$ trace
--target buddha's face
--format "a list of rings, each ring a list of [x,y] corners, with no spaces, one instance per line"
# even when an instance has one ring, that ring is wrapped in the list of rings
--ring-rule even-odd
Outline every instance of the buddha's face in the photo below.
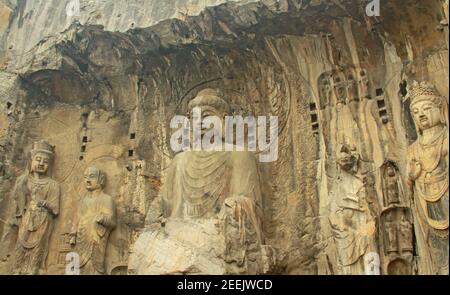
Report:
[[[221,128],[221,126],[206,126],[202,124],[202,121],[204,119],[208,117],[216,117],[220,118],[222,122],[222,127],[223,125],[224,114],[219,110],[213,107],[209,106],[199,106],[197,107],[201,109],[201,116],[202,120],[197,120],[194,120],[193,125],[194,128],[198,128],[196,129],[201,131],[202,138],[208,131],[210,131],[214,128]],[[194,115],[192,111],[191,111],[190,116],[192,119]]]
[[[32,156],[31,168],[31,172],[35,172],[39,174],[46,174],[48,170],[49,166],[50,159],[50,155],[47,154],[42,152],[38,152]]]
[[[103,184],[100,176],[100,172],[98,170],[89,168],[85,171],[84,180],[85,178],[86,189],[89,191],[94,191],[99,190],[101,189]]]
[[[414,121],[421,131],[429,129],[438,125],[442,124],[440,118],[441,114],[440,109],[436,104],[430,101],[420,101],[412,105],[412,112]]]

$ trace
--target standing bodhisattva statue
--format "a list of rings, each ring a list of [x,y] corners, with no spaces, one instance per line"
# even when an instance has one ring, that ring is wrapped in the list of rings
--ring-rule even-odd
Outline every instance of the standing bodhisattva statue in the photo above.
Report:
[[[60,199],[60,187],[59,183],[49,177],[48,173],[54,154],[54,147],[45,141],[37,141],[33,146],[31,153],[31,161],[29,171],[17,179],[12,195],[14,200],[13,220],[12,224],[18,225],[18,237],[15,252],[13,267],[15,274],[38,274],[44,269],[49,247],[49,242],[53,229],[54,218],[59,215]]]
[[[416,235],[418,239],[419,263],[420,273],[427,274],[449,274],[449,203],[448,174],[449,168],[448,145],[448,106],[446,100],[438,94],[434,87],[425,83],[420,84],[416,83],[410,88],[411,106],[411,111],[419,138],[410,147],[408,152],[409,168],[409,181],[414,197],[416,221]]]

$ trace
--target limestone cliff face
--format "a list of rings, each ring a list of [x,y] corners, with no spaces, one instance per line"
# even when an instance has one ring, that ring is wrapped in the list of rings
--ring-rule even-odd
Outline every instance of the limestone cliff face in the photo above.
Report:
[[[84,24],[91,24],[102,25],[107,31],[120,31],[124,32],[132,28],[151,26],[163,20],[174,18],[184,18],[190,15],[197,15],[205,7],[218,5],[229,1],[225,0],[140,0],[124,1],[96,0],[92,1],[84,0],[68,0],[36,1],[30,0],[16,1],[4,0],[2,4],[1,19],[0,32],[8,31],[4,37],[1,51],[5,50],[7,55],[16,57],[28,51],[46,37],[58,34],[68,28],[72,21],[77,20]],[[67,12],[69,7],[78,7],[72,14]],[[10,12],[15,9],[14,16],[9,18]],[[253,1],[232,1],[232,2],[247,3]],[[7,25],[10,18],[12,23]],[[72,3],[80,3],[73,6]]]
[[[117,203],[117,226],[111,233],[106,258],[107,273],[126,273],[138,247],[145,248],[153,238],[138,239],[147,230],[145,217],[152,216],[167,169],[175,155],[170,148],[170,119],[183,112],[189,102],[203,87],[220,89],[236,114],[275,115],[279,117],[279,156],[277,162],[260,164],[264,213],[262,222],[265,242],[276,254],[267,272],[287,274],[360,274],[378,268],[382,274],[425,274],[429,263],[417,255],[428,245],[411,239],[416,218],[412,193],[408,188],[408,148],[418,137],[410,112],[409,86],[416,80],[431,82],[448,104],[448,28],[444,1],[407,0],[383,2],[381,17],[367,17],[362,1],[266,1],[218,4],[225,1],[81,1],[81,15],[77,23],[64,15],[66,1],[19,1],[9,22],[9,32],[3,36],[2,48],[13,48],[0,75],[1,94],[0,101],[0,146],[4,171],[0,174],[1,218],[6,220],[14,199],[12,188],[17,177],[27,170],[27,153],[35,140],[46,139],[57,147],[52,175],[61,185],[61,207],[48,248],[48,258],[42,273],[64,272],[65,255],[71,251],[70,234],[76,205],[86,192],[82,188],[83,170],[94,164],[107,174],[106,191]],[[1,264],[3,273],[13,272],[9,257]],[[13,247],[14,238],[6,237],[2,253]],[[404,230],[401,237],[391,230],[393,224]],[[179,272],[195,273],[199,269],[189,266]],[[158,254],[177,260],[169,251]],[[144,263],[138,273],[153,267]],[[185,12],[191,16],[169,19]],[[204,236],[213,231],[209,228],[200,232]]]

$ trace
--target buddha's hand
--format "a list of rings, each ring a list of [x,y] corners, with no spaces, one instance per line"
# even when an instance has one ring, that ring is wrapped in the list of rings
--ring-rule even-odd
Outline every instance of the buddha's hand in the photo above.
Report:
[[[49,210],[49,205],[47,201],[45,200],[41,200],[37,202],[37,206],[41,208],[43,208]]]
[[[410,161],[409,166],[409,179],[413,181],[415,181],[420,175],[422,171],[422,164],[414,159]]]

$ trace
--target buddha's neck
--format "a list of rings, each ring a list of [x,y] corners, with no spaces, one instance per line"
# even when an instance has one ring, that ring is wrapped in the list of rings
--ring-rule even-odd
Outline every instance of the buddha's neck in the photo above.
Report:
[[[89,195],[92,197],[96,197],[100,195],[102,191],[101,189],[95,189],[97,190],[93,190],[89,191]]]
[[[437,135],[443,130],[444,126],[445,125],[440,124],[422,131],[422,142],[423,144],[427,144],[432,143],[433,140],[435,140]]]
[[[42,174],[37,172],[32,172],[32,177],[37,180],[47,179],[45,178],[49,177],[45,174]]]

